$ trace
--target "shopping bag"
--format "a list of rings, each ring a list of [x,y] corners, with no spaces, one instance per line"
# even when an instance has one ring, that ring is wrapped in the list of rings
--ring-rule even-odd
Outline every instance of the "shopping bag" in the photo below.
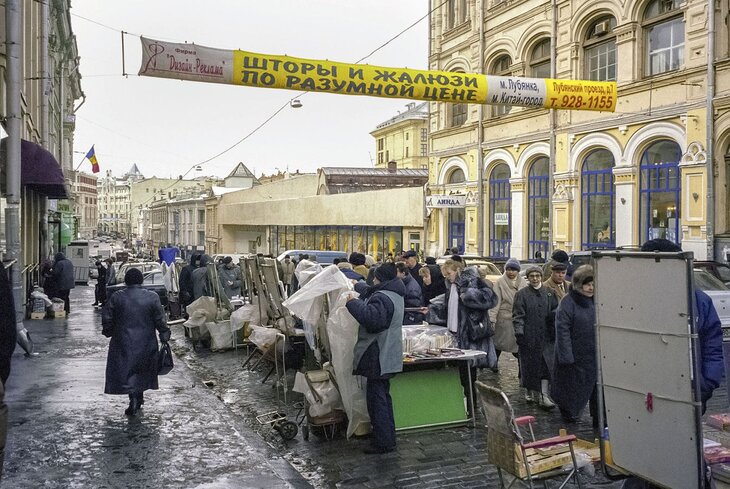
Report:
[[[174,365],[172,354],[169,344],[166,342],[162,342],[158,357],[158,375],[165,375],[173,369]]]

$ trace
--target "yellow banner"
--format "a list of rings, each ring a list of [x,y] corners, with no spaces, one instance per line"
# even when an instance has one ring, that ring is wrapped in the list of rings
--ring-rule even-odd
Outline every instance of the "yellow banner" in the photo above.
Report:
[[[394,68],[262,54],[237,50],[231,51],[190,44],[169,43],[142,37],[143,54],[139,75],[267,88],[272,88],[430,101],[439,102],[521,106],[571,110],[614,111],[617,103],[616,82],[603,82],[495,76],[451,72]]]

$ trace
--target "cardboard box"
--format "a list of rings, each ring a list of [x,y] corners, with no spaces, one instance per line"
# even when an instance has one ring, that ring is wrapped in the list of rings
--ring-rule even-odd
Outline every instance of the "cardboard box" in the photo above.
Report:
[[[33,320],[40,319],[44,319],[46,316],[46,312],[44,311],[42,312],[32,312],[31,315],[31,319]]]
[[[66,317],[66,314],[64,310],[60,310],[62,311],[53,311],[48,313],[49,317],[54,318],[62,318]]]

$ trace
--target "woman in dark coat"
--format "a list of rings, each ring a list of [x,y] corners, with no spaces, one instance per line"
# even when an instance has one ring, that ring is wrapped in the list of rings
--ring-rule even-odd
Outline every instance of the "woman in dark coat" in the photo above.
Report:
[[[572,278],[572,288],[566,297],[561,301],[557,310],[556,321],[555,370],[551,387],[551,396],[558,406],[564,420],[570,422],[577,421],[586,404],[590,401],[590,413],[596,423],[596,395],[595,391],[597,375],[595,329],[595,317],[593,277],[593,268],[589,265],[583,265],[576,270]]]
[[[558,300],[553,291],[542,284],[542,270],[539,266],[533,265],[526,270],[528,285],[515,293],[513,308],[513,321],[519,357],[521,386],[528,390],[525,397],[528,402],[538,402],[541,408],[550,409],[555,406],[549,398],[549,386],[554,363],[554,346],[555,338],[554,321]]]
[[[125,274],[126,289],[115,292],[109,297],[102,314],[102,334],[107,337],[111,337],[107,359],[105,394],[128,394],[130,401],[125,414],[133,416],[144,402],[143,391],[150,389],[158,389],[158,343],[154,333],[156,328],[161,342],[167,342],[170,337],[170,331],[166,323],[164,311],[156,294],[140,287],[143,280],[142,272],[131,267]]]

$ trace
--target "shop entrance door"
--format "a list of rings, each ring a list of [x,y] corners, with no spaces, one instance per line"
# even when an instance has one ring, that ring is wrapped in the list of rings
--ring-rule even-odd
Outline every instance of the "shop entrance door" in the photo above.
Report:
[[[465,224],[465,212],[463,208],[450,208],[448,214],[449,214],[448,225],[449,227],[447,248],[458,247],[460,254],[464,252]]]

